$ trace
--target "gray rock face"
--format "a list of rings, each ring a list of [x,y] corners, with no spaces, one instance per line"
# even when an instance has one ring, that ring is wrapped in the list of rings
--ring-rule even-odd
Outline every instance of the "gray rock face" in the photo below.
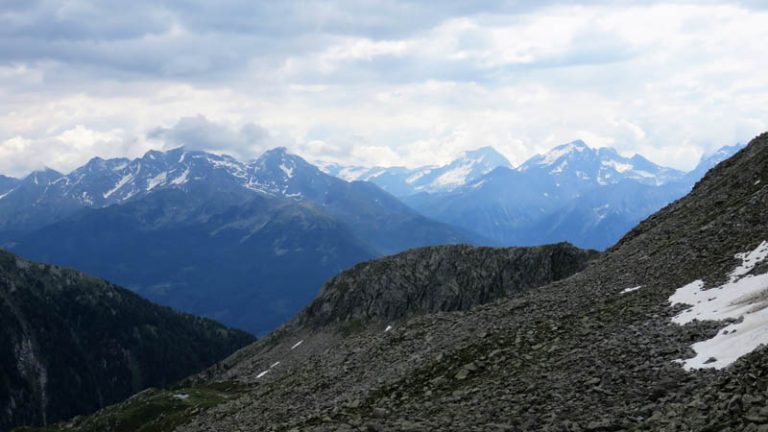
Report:
[[[293,321],[301,327],[308,326],[316,329],[330,324],[353,320],[391,322],[409,316],[433,312],[459,311],[562,279],[586,268],[589,259],[597,257],[597,253],[583,250],[566,243],[528,248],[479,248],[463,245],[429,247],[410,250],[396,255],[359,264],[333,278],[324,285],[316,299]]]

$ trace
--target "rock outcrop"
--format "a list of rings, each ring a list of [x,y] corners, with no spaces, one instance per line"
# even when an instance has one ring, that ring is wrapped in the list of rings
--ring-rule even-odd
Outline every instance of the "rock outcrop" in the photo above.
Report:
[[[329,280],[323,287],[317,297],[294,321],[300,327],[308,326],[315,329],[352,320],[392,323],[405,317],[429,313],[468,310],[472,307],[562,279],[586,268],[589,260],[598,256],[597,252],[583,250],[566,243],[526,248],[478,248],[466,245],[439,246],[414,249],[392,256],[359,264]]]

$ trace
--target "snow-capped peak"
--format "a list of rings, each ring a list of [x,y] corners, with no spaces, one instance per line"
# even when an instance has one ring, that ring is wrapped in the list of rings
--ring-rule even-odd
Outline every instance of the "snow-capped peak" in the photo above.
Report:
[[[465,152],[458,160],[461,161],[472,161],[478,164],[482,164],[491,169],[501,166],[503,166],[511,168],[511,165],[507,158],[492,147],[488,146]]]
[[[576,140],[575,141],[565,144],[556,147],[544,155],[541,159],[536,162],[539,165],[552,165],[559,161],[565,157],[573,154],[591,150],[582,140]]]
[[[534,156],[519,167],[518,171],[523,172],[532,171],[552,176],[569,178],[579,182],[595,183],[599,186],[614,184],[623,180],[629,179],[646,184],[661,185],[681,178],[684,174],[679,171],[657,165],[639,155],[635,155],[629,158],[623,156],[613,148],[603,148],[593,149],[581,140],[577,140],[556,147],[546,154]]]
[[[511,168],[511,164],[506,158],[491,147],[483,147],[472,151],[467,151],[458,159],[445,166],[436,168],[432,167],[426,167],[408,177],[406,181],[410,184],[415,184],[417,191],[434,192],[444,190],[448,190],[471,183],[499,166]]]
[[[66,175],[49,169],[33,172],[20,182],[40,199],[47,197],[69,200],[78,205],[90,207],[100,207],[117,204],[161,190],[171,188],[188,190],[202,184],[209,185],[219,184],[221,188],[239,186],[245,189],[270,195],[282,196],[295,199],[302,196],[301,181],[296,182],[296,176],[304,178],[308,175],[321,175],[320,171],[298,156],[291,154],[284,148],[277,148],[264,153],[261,157],[247,164],[228,156],[198,151],[191,151],[179,147],[165,151],[152,150],[135,159],[118,158],[114,159],[95,158]],[[7,194],[12,188],[13,180],[1,184],[0,193]]]

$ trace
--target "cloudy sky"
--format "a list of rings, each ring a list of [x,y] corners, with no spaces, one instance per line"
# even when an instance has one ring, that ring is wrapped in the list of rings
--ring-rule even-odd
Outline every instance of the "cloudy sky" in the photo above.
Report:
[[[149,149],[180,146],[224,152],[246,159],[280,144],[307,158],[356,164],[412,165],[442,163],[469,149],[492,144],[516,164],[557,144],[581,138],[593,146],[612,146],[624,153],[640,153],[659,163],[687,170],[703,154],[721,146],[745,141],[768,128],[768,1],[504,1],[330,0],[326,1],[218,0],[157,1],[153,0],[3,0],[0,4],[0,173],[20,176],[45,165],[65,172],[93,157],[137,156]]]

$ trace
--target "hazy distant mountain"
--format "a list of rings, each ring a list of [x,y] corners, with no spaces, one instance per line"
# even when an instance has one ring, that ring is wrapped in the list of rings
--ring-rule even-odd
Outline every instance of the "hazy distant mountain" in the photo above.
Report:
[[[360,180],[371,182],[396,196],[404,196],[422,192],[442,192],[451,190],[475,180],[498,167],[512,167],[508,160],[494,149],[490,147],[486,147],[467,152],[446,166],[428,166],[411,169],[400,167],[375,167],[371,168],[347,167],[335,164],[322,165],[322,169],[330,174],[349,181]]]
[[[628,158],[621,156],[616,150],[609,148],[592,149],[580,140],[566,144],[556,147],[544,155],[536,155],[520,166],[517,170],[532,175],[545,175],[555,178],[560,187],[575,190],[581,190],[595,186],[603,186],[617,183],[624,180],[633,180],[644,184],[659,185],[680,179],[684,174],[680,171],[659,166],[638,155]]]
[[[612,149],[592,149],[580,140],[557,147],[545,155],[536,155],[516,169],[498,168],[474,181],[449,192],[432,194],[423,193],[402,197],[405,202],[431,218],[472,230],[503,245],[532,245],[562,241],[568,241],[582,247],[603,249],[613,244],[628,230],[649,215],[688,192],[696,181],[710,168],[737,151],[741,146],[725,147],[713,155],[703,158],[699,166],[688,174],[673,169],[661,167],[640,156],[625,158]]]
[[[180,149],[163,152],[152,151],[137,159],[94,160],[66,175],[52,171],[35,172],[19,182],[0,201],[4,242],[10,249],[29,258],[73,266],[126,286],[157,302],[215,319],[260,334],[278,325],[306,304],[326,278],[360,261],[417,246],[474,241],[477,236],[424,217],[371,183],[344,181],[324,173],[302,159],[279,147],[246,164],[229,157]]]
[[[737,144],[730,146],[725,146],[719,149],[715,152],[711,154],[704,154],[697,165],[693,170],[686,174],[686,178],[685,181],[692,184],[701,179],[709,170],[713,168],[722,161],[731,157],[744,147],[744,144]]]

